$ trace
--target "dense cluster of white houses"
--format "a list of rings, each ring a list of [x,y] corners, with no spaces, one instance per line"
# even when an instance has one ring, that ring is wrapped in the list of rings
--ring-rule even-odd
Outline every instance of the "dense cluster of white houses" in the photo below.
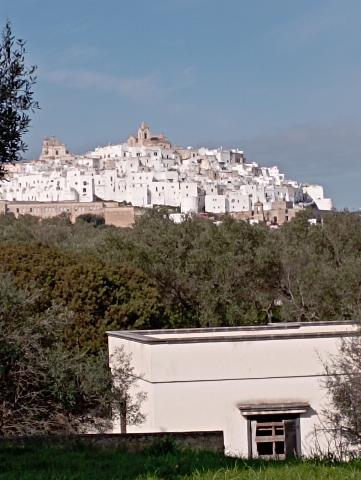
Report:
[[[130,204],[135,207],[150,207],[157,205],[176,207],[183,213],[207,212],[212,214],[237,213],[246,215],[251,212],[262,213],[273,210],[279,201],[284,203],[284,213],[313,203],[321,210],[332,209],[331,199],[324,198],[322,185],[305,185],[295,181],[287,180],[277,167],[262,167],[255,163],[248,163],[242,150],[235,149],[184,148],[173,146],[165,136],[152,134],[148,126],[143,121],[136,135],[131,135],[126,142],[97,148],[84,155],[72,155],[65,146],[53,137],[44,140],[39,160],[18,164],[11,169],[8,180],[0,185],[0,199],[9,202],[80,202],[108,201]],[[255,222],[260,219],[255,215]]]

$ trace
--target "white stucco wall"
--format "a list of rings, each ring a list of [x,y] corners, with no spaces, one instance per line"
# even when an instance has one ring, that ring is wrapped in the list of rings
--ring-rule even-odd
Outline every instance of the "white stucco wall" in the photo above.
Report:
[[[329,198],[324,198],[320,199],[316,199],[315,202],[316,205],[319,210],[330,211],[331,211],[333,207],[332,200]]]
[[[303,191],[303,192],[308,194],[313,200],[322,199],[324,198],[324,191],[322,186],[320,185],[306,185],[302,187]]]
[[[228,200],[225,195],[205,195],[205,211],[211,213],[226,213],[228,210]]]
[[[239,192],[230,192],[227,194],[228,200],[228,211],[231,212],[238,212],[247,211],[251,210],[251,204],[250,199],[248,195],[245,195]]]
[[[247,456],[249,447],[248,442],[247,418],[242,415],[239,406],[243,404],[258,405],[262,404],[287,405],[300,403],[309,404],[310,408],[300,415],[300,427],[303,455],[312,453],[314,428],[326,401],[326,392],[322,385],[324,377],[323,361],[337,351],[340,337],[354,328],[341,323],[320,326],[311,324],[280,329],[276,328],[237,329],[209,331],[178,332],[136,333],[146,341],[149,337],[149,343],[141,343],[126,332],[109,333],[109,351],[111,355],[121,344],[131,354],[135,373],[139,377],[138,384],[140,389],[147,392],[148,396],[143,408],[147,418],[145,423],[138,427],[129,427],[129,432],[216,430],[223,430],[226,452],[234,455]],[[169,343],[153,343],[161,341]]]
[[[184,213],[197,213],[199,210],[199,197],[197,196],[190,196],[186,197],[182,197],[180,202],[181,204],[181,212]]]

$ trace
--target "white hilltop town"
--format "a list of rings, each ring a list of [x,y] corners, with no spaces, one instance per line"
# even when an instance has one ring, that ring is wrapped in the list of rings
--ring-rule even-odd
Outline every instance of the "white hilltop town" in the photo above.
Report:
[[[332,210],[331,198],[324,198],[323,186],[305,184],[292,180],[287,180],[277,166],[265,167],[247,161],[244,152],[238,149],[177,147],[162,134],[153,134],[148,126],[143,122],[136,133],[122,143],[99,147],[82,155],[71,154],[66,146],[54,137],[44,139],[39,160],[18,163],[9,170],[8,181],[0,183],[0,212],[7,213],[36,215],[42,218],[67,213],[73,221],[80,214],[91,213],[104,216],[106,223],[121,226],[130,226],[134,221],[134,216],[139,209],[160,206],[173,207],[172,219],[180,223],[187,213],[214,217],[225,213],[252,223],[265,222],[274,227],[292,219],[299,210],[311,205],[320,210]]]

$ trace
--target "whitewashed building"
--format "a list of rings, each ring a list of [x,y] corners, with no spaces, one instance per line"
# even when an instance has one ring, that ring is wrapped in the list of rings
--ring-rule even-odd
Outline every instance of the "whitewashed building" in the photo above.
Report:
[[[0,199],[9,202],[23,201],[32,202],[51,202],[74,201],[78,202],[107,201],[126,202],[138,207],[150,207],[157,205],[175,207],[183,213],[205,212],[218,214],[250,212],[250,218],[256,202],[262,202],[265,210],[278,200],[291,201],[295,204],[315,203],[320,210],[331,210],[332,200],[324,197],[322,186],[302,184],[285,178],[276,166],[263,167],[254,162],[247,163],[243,151],[238,149],[184,148],[172,145],[163,134],[153,134],[143,121],[136,134],[130,136],[126,142],[98,147],[83,155],[73,155],[56,137],[44,138],[40,158],[32,162],[22,162],[11,168],[6,182],[0,183]]]
[[[324,362],[337,352],[341,337],[347,337],[355,334],[355,328],[352,324],[343,322],[308,323],[270,324],[265,326],[182,330],[128,331],[108,332],[110,360],[118,348],[122,347],[131,355],[138,388],[148,395],[142,409],[147,418],[141,426],[128,428],[128,432],[146,432],[223,431],[226,453],[243,457],[282,458],[289,455],[311,455],[315,444],[315,428],[320,425],[322,410],[327,404],[327,393],[323,385],[325,374]],[[119,421],[114,421],[114,432],[119,432]],[[318,439],[323,444],[324,437]]]

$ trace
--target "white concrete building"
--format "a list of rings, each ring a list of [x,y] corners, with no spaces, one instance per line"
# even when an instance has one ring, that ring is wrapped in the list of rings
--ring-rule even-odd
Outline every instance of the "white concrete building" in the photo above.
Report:
[[[147,418],[141,426],[127,428],[129,432],[170,432],[223,430],[226,453],[246,457],[284,458],[285,454],[312,455],[315,439],[315,428],[319,427],[323,408],[327,405],[326,392],[323,386],[325,375],[324,362],[338,351],[340,338],[354,335],[357,327],[345,322],[324,322],[320,323],[270,324],[266,326],[179,330],[129,331],[108,332],[110,363],[117,349],[122,348],[131,355],[138,388],[148,395],[142,409]],[[119,420],[114,421],[114,432],[119,432]],[[319,437],[322,446],[325,438]]]
[[[243,194],[239,191],[231,191],[227,193],[228,203],[228,212],[233,212],[250,211],[252,208],[252,204],[251,199],[249,195]]]
[[[199,212],[204,210],[204,201],[205,197],[203,196],[187,196],[181,198],[181,212],[184,214],[190,214]]]
[[[208,213],[217,213],[221,214],[227,212],[228,210],[228,198],[224,195],[205,195],[205,211]]]
[[[306,196],[306,201],[313,200],[319,210],[331,210],[333,207],[331,198],[324,198],[324,191],[322,185],[307,185],[309,184],[301,186],[303,191]]]

